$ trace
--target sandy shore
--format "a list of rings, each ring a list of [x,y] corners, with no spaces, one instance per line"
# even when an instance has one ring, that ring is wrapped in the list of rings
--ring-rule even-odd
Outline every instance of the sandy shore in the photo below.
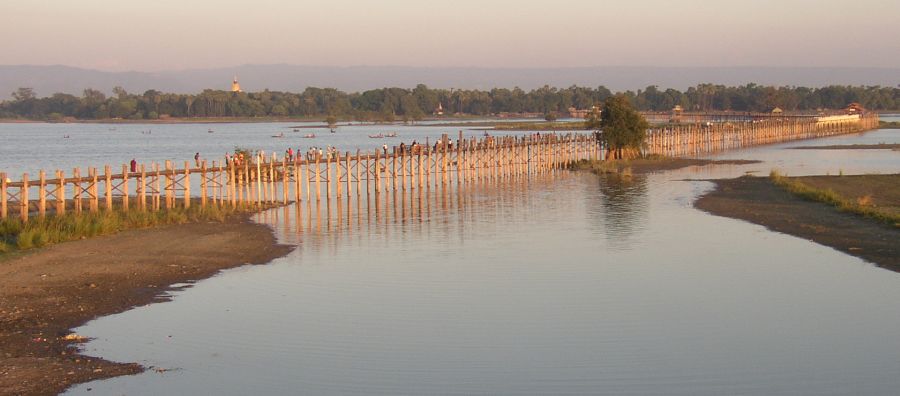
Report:
[[[822,203],[804,200],[780,188],[764,177],[742,177],[736,179],[714,180],[718,188],[695,201],[695,207],[715,215],[739,219],[762,225],[771,230],[807,239],[863,259],[890,270],[900,272],[900,229],[854,214],[841,212],[831,206]]]
[[[291,247],[277,244],[274,235],[267,226],[253,223],[245,218],[221,223],[197,223],[145,230],[131,230],[114,235],[61,244],[27,254],[2,259],[0,265],[0,352],[0,395],[54,395],[77,383],[140,372],[144,369],[135,363],[116,363],[77,354],[75,340],[66,340],[69,330],[97,317],[123,312],[131,308],[161,300],[160,294],[173,284],[194,281],[210,277],[222,269],[248,264],[266,263],[289,252]]]

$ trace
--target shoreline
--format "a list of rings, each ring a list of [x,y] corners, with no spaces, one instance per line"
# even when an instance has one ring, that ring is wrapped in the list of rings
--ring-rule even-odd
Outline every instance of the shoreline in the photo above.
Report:
[[[857,214],[843,212],[825,203],[805,200],[775,185],[769,178],[745,176],[733,179],[709,180],[717,185],[715,189],[697,199],[694,203],[694,207],[713,215],[740,220],[763,226],[769,230],[805,239],[862,259],[879,267],[900,273],[900,230]]]
[[[120,313],[136,307],[168,300],[162,295],[174,284],[191,283],[214,276],[221,270],[249,264],[264,264],[290,253],[292,246],[278,244],[271,227],[251,221],[248,214],[221,222],[199,222],[148,229],[130,230],[111,235],[58,244],[36,251],[25,252],[0,259],[0,281],[4,286],[0,292],[0,374],[0,388],[5,393],[21,395],[55,395],[76,384],[124,375],[136,374],[148,369],[136,363],[120,363],[82,355],[77,350],[81,338],[70,336],[71,330],[99,317]]]

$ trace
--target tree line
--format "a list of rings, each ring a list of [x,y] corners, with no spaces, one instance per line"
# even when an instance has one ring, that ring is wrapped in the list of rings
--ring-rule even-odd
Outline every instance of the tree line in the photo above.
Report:
[[[507,113],[565,114],[569,108],[589,109],[613,96],[624,96],[636,109],[644,111],[668,111],[678,104],[687,111],[715,111],[762,112],[777,107],[787,111],[843,108],[851,102],[857,102],[869,110],[900,110],[900,88],[876,86],[848,86],[836,85],[817,88],[755,85],[729,86],[709,84],[701,84],[683,91],[650,86],[642,90],[614,93],[602,85],[596,88],[573,86],[567,88],[543,87],[531,90],[496,88],[489,90],[471,90],[433,89],[421,84],[412,89],[384,88],[349,94],[338,89],[309,87],[301,93],[272,91],[252,92],[235,92],[216,90],[206,90],[198,94],[175,94],[149,90],[141,94],[130,93],[120,87],[115,87],[111,96],[94,89],[86,89],[81,96],[61,93],[39,98],[31,88],[19,88],[10,99],[0,102],[0,118],[41,120],[82,119],[155,119],[167,117],[333,117],[363,121],[417,121],[430,116],[440,104],[444,113],[483,116]]]

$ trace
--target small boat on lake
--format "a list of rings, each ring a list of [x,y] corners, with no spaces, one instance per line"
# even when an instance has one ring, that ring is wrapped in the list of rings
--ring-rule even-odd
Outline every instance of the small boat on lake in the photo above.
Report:
[[[308,135],[304,135],[303,138],[314,138],[317,136],[314,134],[306,134]]]
[[[398,137],[398,134],[395,132],[391,132],[383,136],[386,137],[391,138]]]
[[[295,128],[294,127],[293,132],[299,132],[299,129]]]
[[[213,133],[215,132],[211,129],[210,129],[206,132],[209,133]]]
[[[284,137],[284,133],[283,132],[278,135],[273,135],[270,137],[275,138],[282,138]]]
[[[372,135],[368,135],[369,138],[378,139],[386,137],[384,135],[379,133],[380,134]]]

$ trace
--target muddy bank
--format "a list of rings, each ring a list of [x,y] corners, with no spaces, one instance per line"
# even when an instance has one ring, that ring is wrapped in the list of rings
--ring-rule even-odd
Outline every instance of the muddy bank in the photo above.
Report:
[[[813,146],[806,146],[790,147],[790,149],[803,150],[900,150],[900,144],[883,144],[872,144],[866,145],[862,144],[844,145]]]
[[[715,180],[716,189],[695,201],[695,207],[715,215],[740,219],[764,226],[771,230],[807,239],[863,259],[889,270],[900,272],[900,229],[854,214],[842,212],[827,204],[804,200],[774,185],[767,177],[742,177],[737,179]]]
[[[126,231],[118,234],[56,245],[42,250],[0,260],[0,352],[0,395],[54,395],[74,384],[105,378],[142,372],[143,368],[133,363],[116,363],[76,354],[75,341],[64,339],[71,328],[79,326],[94,318],[121,312],[133,307],[163,300],[160,296],[172,284],[200,280],[213,275],[220,270],[247,264],[261,264],[286,254],[291,248],[277,243],[268,226],[252,223],[245,217],[224,222],[186,224],[153,229]]]
[[[661,158],[646,158],[626,160],[602,161],[582,161],[574,165],[572,169],[579,170],[585,170],[600,174],[607,173],[614,173],[629,172],[633,174],[644,174],[679,169],[691,166],[718,165],[742,165],[760,163],[760,161],[752,160],[716,160],[685,158],[675,158],[663,157]]]

